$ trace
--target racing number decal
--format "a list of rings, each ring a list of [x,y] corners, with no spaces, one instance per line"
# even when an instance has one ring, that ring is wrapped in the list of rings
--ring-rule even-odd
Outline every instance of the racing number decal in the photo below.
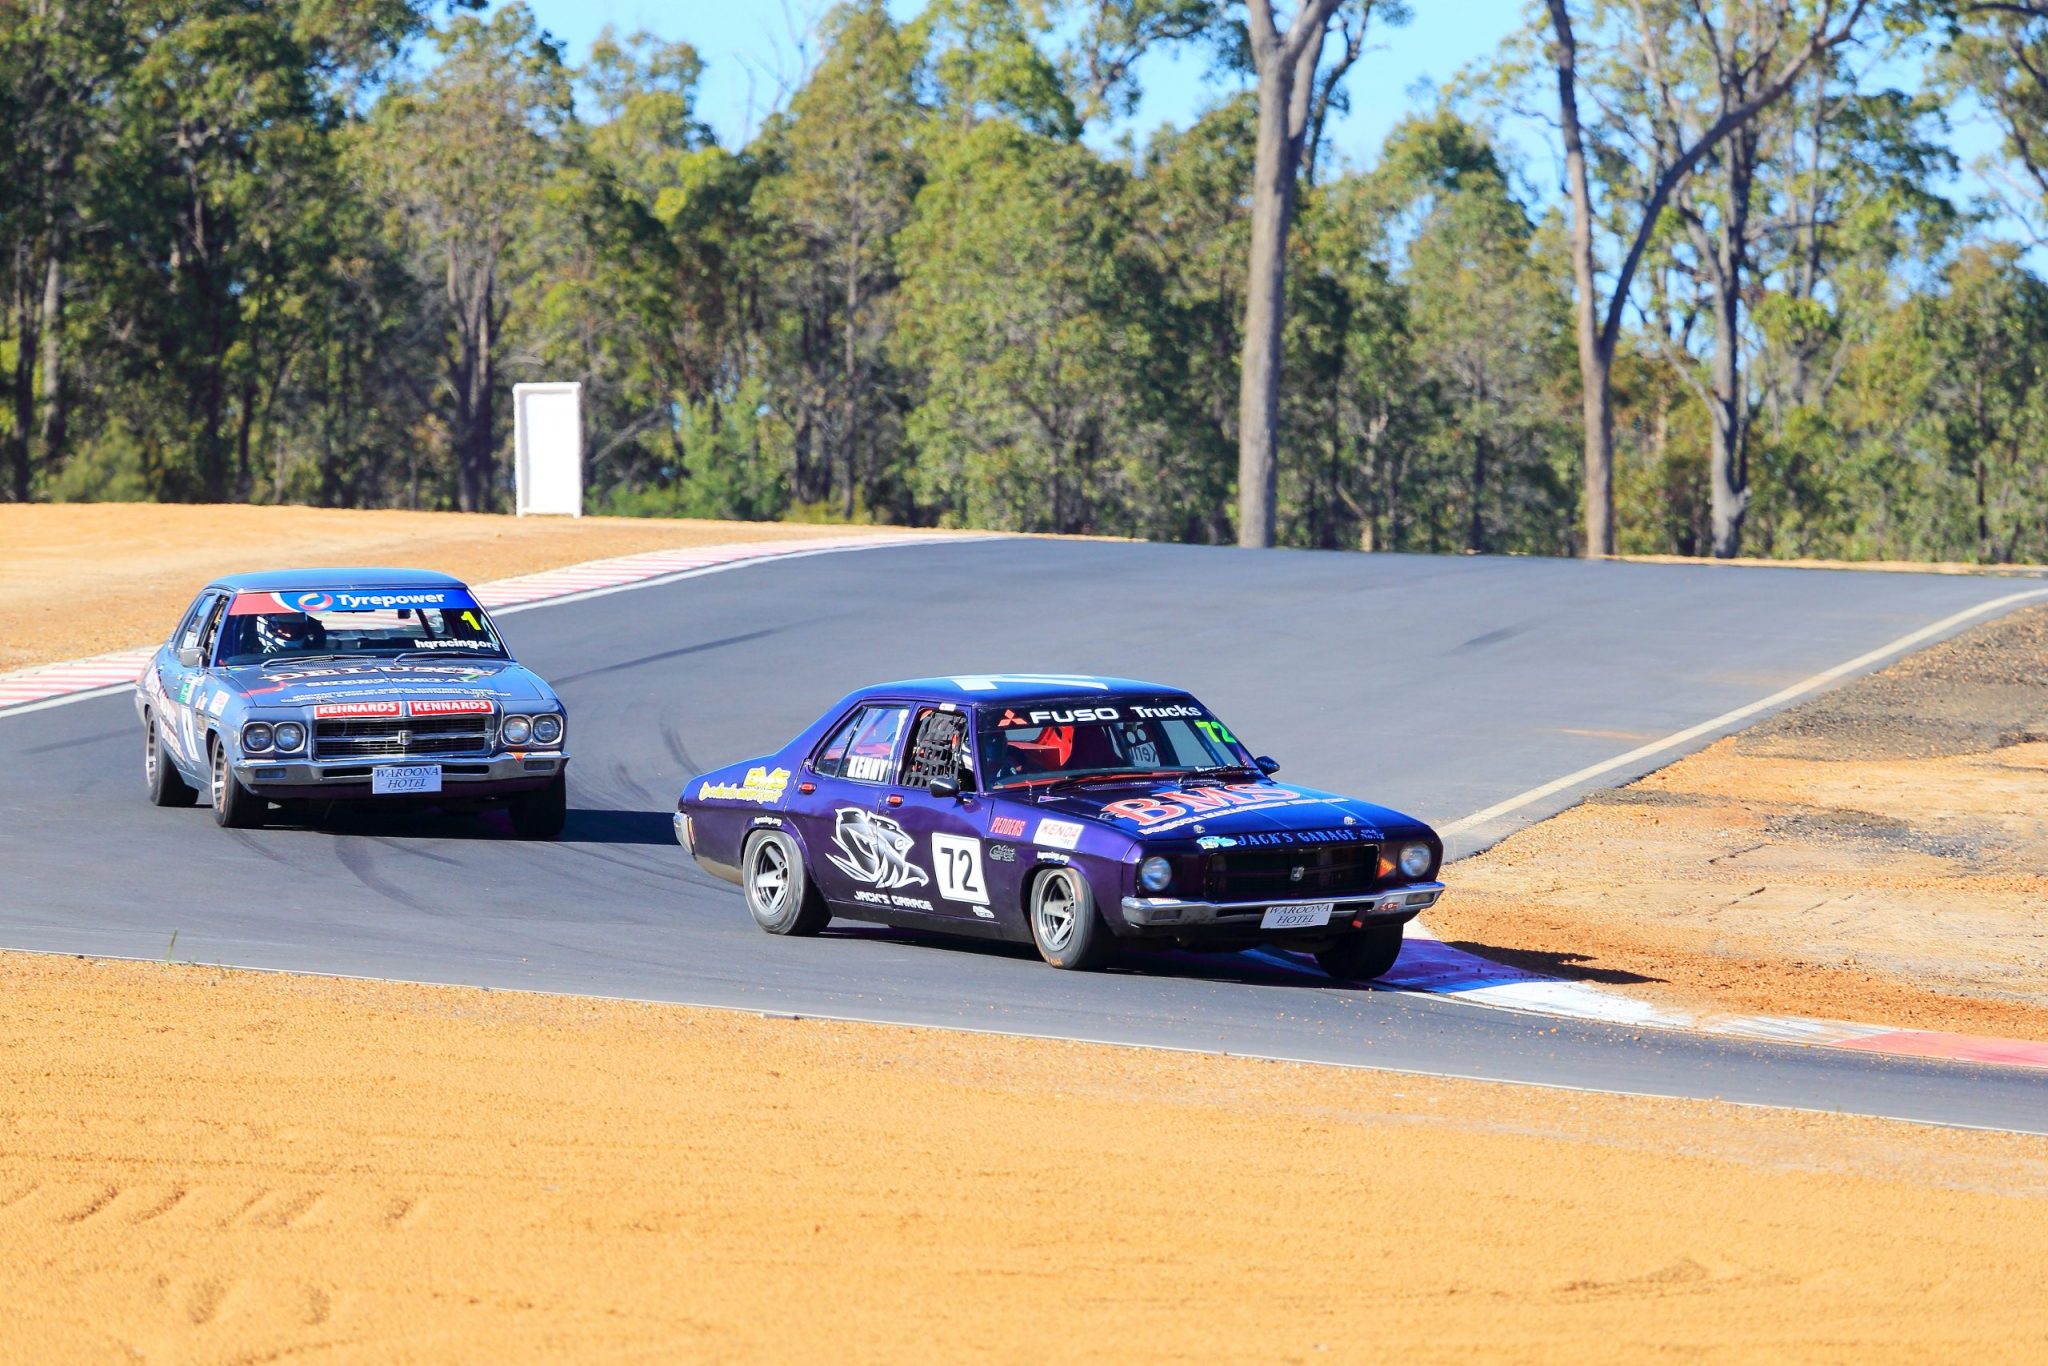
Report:
[[[989,901],[984,880],[979,839],[953,835],[935,834],[931,837],[934,865],[938,875],[940,894],[944,899],[986,906]]]
[[[1211,739],[1226,749],[1236,744],[1236,737],[1220,722],[1211,719],[1197,720],[1194,724]]]

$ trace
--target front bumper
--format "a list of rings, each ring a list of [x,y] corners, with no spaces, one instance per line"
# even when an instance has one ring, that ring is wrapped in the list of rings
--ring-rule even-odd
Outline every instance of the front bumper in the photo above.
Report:
[[[1223,903],[1165,897],[1123,897],[1121,904],[1122,917],[1132,934],[1182,934],[1193,931],[1259,932],[1266,912],[1274,908],[1332,905],[1328,925],[1262,932],[1267,934],[1324,936],[1365,925],[1404,923],[1435,903],[1446,889],[1443,883],[1434,881],[1408,884],[1348,896]]]
[[[487,797],[542,788],[567,768],[568,755],[557,752],[525,752],[489,756],[436,758],[420,756],[316,761],[301,757],[289,759],[237,759],[231,766],[242,785],[261,796],[278,800],[307,798],[341,800],[373,797],[371,769],[386,766],[436,764],[441,768],[442,792],[427,797]]]

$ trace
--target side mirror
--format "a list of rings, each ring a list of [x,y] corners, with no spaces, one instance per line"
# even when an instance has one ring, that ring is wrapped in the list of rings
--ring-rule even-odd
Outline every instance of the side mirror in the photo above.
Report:
[[[202,653],[200,647],[193,645],[179,646],[176,653],[179,664],[186,668],[199,668],[202,663]]]
[[[1269,756],[1259,756],[1254,759],[1255,766],[1262,772],[1268,775],[1276,773],[1280,767],[1279,761]]]
[[[942,778],[933,779],[928,786],[929,794],[937,798],[958,798],[963,790],[957,778]]]

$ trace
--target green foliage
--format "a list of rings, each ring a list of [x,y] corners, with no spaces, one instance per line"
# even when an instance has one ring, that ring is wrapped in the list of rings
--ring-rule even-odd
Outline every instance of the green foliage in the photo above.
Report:
[[[1227,82],[1243,61],[1241,11],[1212,0],[935,0],[904,21],[882,0],[849,0],[822,19],[816,66],[745,146],[719,146],[697,102],[705,58],[687,43],[606,31],[574,70],[525,9],[405,0],[145,0],[0,6],[0,462],[10,498],[190,498],[485,509],[507,500],[509,386],[527,378],[583,382],[592,508],[640,515],[883,521],[1234,541],[1238,384],[1256,109],[1229,88],[1191,124],[1104,147],[1082,133],[1135,110],[1142,57],[1169,44],[1200,46]],[[1722,236],[1731,155],[1753,172],[1737,341],[1749,489],[1745,549],[1771,555],[2048,559],[2048,292],[2032,259],[1942,193],[1955,165],[1945,108],[1967,91],[1997,117],[2006,142],[1988,173],[2040,230],[2048,19],[1951,7],[1955,24],[1892,23],[1889,68],[1839,53],[1817,62],[1739,145],[1726,143],[1655,227],[1614,363],[1618,535],[1624,551],[1703,553],[1710,543],[1707,256]],[[1361,169],[1303,179],[1288,259],[1278,538],[1330,549],[1566,554],[1576,545],[1580,406],[1562,222],[1485,123],[1458,105],[1415,111]],[[1647,189],[1633,176],[1666,127],[1656,73],[1590,52],[1581,78],[1602,103],[1595,175],[1605,245]],[[1592,33],[1649,23],[1668,41],[1677,108],[1712,103],[1679,5],[1580,5]],[[1543,75],[1540,38],[1524,33],[1459,88],[1502,99]],[[1912,94],[1880,77],[1925,59],[1941,88]]]

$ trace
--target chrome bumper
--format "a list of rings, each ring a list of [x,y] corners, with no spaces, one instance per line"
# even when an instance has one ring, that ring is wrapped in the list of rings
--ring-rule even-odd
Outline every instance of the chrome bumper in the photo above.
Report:
[[[1126,922],[1136,928],[1205,926],[1256,927],[1270,908],[1332,904],[1331,926],[1349,918],[1369,918],[1377,922],[1406,921],[1436,902],[1446,889],[1442,882],[1427,882],[1353,895],[1222,903],[1166,897],[1124,897],[1120,905]]]
[[[241,759],[231,764],[236,777],[252,791],[283,788],[368,787],[374,767],[439,765],[445,790],[466,784],[489,784],[547,778],[565,769],[569,756],[556,752],[527,753],[486,756],[398,756],[321,761],[302,758],[261,760]]]

